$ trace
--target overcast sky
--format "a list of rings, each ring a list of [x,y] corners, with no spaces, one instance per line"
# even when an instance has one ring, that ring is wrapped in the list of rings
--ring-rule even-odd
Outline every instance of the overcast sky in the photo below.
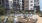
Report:
[[[42,0],[40,0],[40,10],[42,10]]]

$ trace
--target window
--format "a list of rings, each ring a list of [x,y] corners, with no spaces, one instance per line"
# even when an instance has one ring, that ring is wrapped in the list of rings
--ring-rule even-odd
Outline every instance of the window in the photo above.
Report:
[[[17,4],[15,3],[17,2],[13,2],[13,5]]]
[[[32,8],[31,9],[32,11]]]
[[[6,8],[7,7],[10,5],[6,4]]]
[[[33,8],[29,8],[32,10],[33,10]]]
[[[30,3],[33,3],[33,1],[30,1]]]
[[[32,6],[33,6],[33,4],[29,5]]]
[[[36,4],[33,5],[36,6]]]

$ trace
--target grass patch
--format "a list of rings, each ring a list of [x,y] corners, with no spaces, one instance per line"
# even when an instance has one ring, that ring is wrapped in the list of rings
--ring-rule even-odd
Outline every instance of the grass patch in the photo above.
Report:
[[[14,23],[14,17],[13,16],[9,16],[8,19],[8,23]]]
[[[0,21],[4,20],[5,16],[0,16]]]
[[[1,16],[0,18],[3,20],[5,17],[6,16]]]
[[[9,20],[8,19],[8,23],[13,23],[13,21]]]

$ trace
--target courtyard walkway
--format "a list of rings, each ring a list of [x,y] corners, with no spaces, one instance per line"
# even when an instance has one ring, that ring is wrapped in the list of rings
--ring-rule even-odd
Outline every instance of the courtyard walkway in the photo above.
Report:
[[[37,14],[38,19],[37,23],[42,23],[42,17],[39,17]]]

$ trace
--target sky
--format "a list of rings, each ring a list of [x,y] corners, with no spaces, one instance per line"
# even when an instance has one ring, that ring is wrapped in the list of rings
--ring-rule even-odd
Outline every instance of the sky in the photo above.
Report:
[[[40,9],[42,12],[42,0],[40,0]]]

